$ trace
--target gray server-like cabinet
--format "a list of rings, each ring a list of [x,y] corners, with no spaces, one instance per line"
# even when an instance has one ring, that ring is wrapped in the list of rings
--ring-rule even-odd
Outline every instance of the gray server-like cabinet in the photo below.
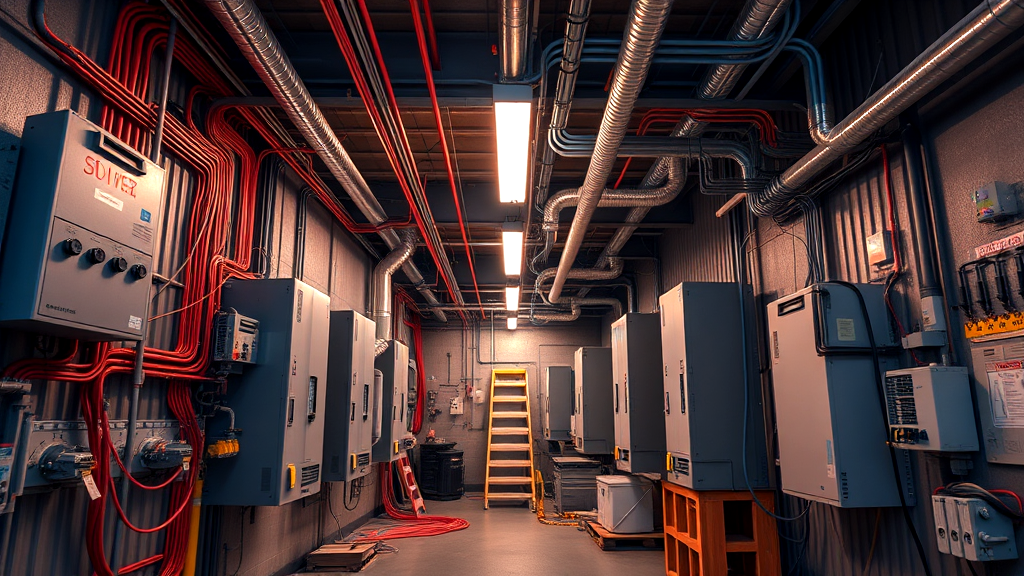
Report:
[[[786,493],[840,507],[880,507],[901,505],[896,485],[903,485],[909,503],[916,502],[907,451],[897,450],[900,468],[899,483],[894,479],[867,326],[856,292],[846,285],[822,282],[770,303],[767,310],[782,486]],[[857,284],[864,299],[877,347],[893,347],[897,344],[890,326],[881,285]],[[882,371],[898,367],[883,355],[880,360]]]
[[[414,391],[410,389],[410,385],[415,385],[415,367],[410,363],[408,346],[397,340],[391,340],[386,350],[375,359],[375,368],[383,374],[381,413],[381,438],[373,447],[372,456],[373,462],[390,462],[399,459],[405,451],[411,449],[415,443],[415,438],[409,430],[410,419],[412,413],[409,407],[410,402],[414,402]]]
[[[208,460],[203,499],[209,505],[280,505],[320,492],[329,339],[330,307],[329,297],[300,281],[292,279],[261,279],[257,280],[230,280],[223,287],[221,305],[260,322],[260,343],[255,364],[245,366],[243,374],[228,377],[225,404],[234,410],[240,450],[236,457]],[[223,436],[228,425],[226,417],[209,420],[208,437]]]
[[[375,322],[351,310],[331,311],[330,324],[330,339],[324,421],[324,481],[346,482],[367,475],[372,468],[371,459],[374,394],[374,356]]]
[[[619,470],[632,473],[659,473],[664,470],[666,448],[662,367],[661,332],[658,314],[627,313],[612,324],[612,354],[613,360],[615,464]]]
[[[612,454],[614,444],[614,425],[611,347],[580,347],[575,354],[573,412],[571,424],[571,432],[576,450],[584,454]]]
[[[163,202],[164,170],[105,131],[69,110],[27,117],[24,127],[0,270],[0,322],[7,325],[66,337],[95,340],[144,340],[151,299],[151,277],[158,226]]]
[[[749,304],[746,311],[742,310],[737,283],[684,282],[659,297],[662,342],[663,390],[662,408],[665,421],[668,481],[696,490],[746,490],[742,460],[746,458],[748,479],[753,488],[769,487],[770,481],[763,400],[757,367],[751,291],[749,285],[743,288]],[[748,405],[746,455],[743,444],[744,391],[746,386]],[[744,342],[740,322],[742,313],[747,313],[748,338]],[[747,352],[748,369],[746,381],[744,375],[744,348]]]
[[[576,456],[556,456],[552,458],[553,470],[553,490],[555,511],[563,514],[567,512],[596,510],[597,506],[597,477],[602,474],[603,466],[598,461]]]
[[[552,441],[568,441],[572,439],[570,434],[572,413],[573,379],[572,368],[568,366],[550,366],[546,368],[545,383],[542,392],[541,404],[543,412],[543,427],[544,439]]]

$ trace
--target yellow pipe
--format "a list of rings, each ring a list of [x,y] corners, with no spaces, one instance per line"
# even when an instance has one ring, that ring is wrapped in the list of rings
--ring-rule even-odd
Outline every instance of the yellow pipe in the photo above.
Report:
[[[196,568],[198,545],[198,539],[200,527],[200,512],[202,503],[201,498],[203,483],[202,479],[197,479],[194,488],[192,496],[193,500],[190,520],[190,524],[185,561],[182,576],[195,576]]]

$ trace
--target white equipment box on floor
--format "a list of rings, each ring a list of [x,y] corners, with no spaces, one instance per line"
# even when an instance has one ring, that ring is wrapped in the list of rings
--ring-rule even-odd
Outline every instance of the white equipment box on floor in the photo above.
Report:
[[[654,485],[650,480],[637,476],[614,475],[616,476],[597,476],[598,506],[598,522],[608,531],[615,534],[648,533],[654,531],[653,508],[653,499]]]

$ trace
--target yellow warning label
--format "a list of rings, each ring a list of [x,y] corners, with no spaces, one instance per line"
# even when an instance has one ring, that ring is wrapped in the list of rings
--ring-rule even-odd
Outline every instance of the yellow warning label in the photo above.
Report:
[[[1024,330],[1024,313],[1020,312],[1013,312],[994,317],[965,323],[964,329],[965,335],[968,339],[972,339]]]

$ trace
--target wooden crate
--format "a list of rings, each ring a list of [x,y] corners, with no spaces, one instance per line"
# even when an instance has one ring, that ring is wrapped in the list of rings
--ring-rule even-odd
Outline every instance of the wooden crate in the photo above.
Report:
[[[667,576],[781,576],[777,529],[774,519],[759,508],[748,491],[695,491],[663,481],[663,500],[666,572]],[[769,490],[760,490],[755,493],[765,508],[774,512],[774,493]]]

